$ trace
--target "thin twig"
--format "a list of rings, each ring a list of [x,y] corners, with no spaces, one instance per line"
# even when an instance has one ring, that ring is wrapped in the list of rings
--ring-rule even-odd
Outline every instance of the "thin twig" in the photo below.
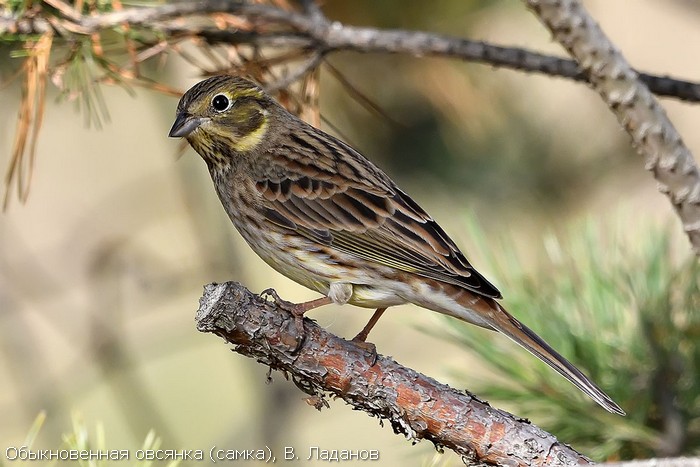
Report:
[[[402,53],[424,56],[438,56],[488,64],[494,66],[567,78],[578,81],[586,81],[587,76],[574,60],[551,56],[516,47],[499,46],[484,42],[419,31],[393,30],[349,26],[335,21],[331,22],[318,15],[286,10],[270,5],[214,0],[202,0],[161,5],[154,7],[135,7],[114,12],[78,17],[68,15],[63,24],[73,21],[73,32],[88,34],[125,24],[169,33],[200,37],[212,43],[240,44],[247,43],[294,47],[314,47],[327,53],[342,50],[379,53]],[[224,12],[247,17],[259,23],[271,22],[292,29],[284,32],[271,31],[267,28],[245,32],[169,23],[173,19]],[[700,103],[700,83],[640,72],[640,78],[657,95]],[[23,18],[0,17],[0,34],[14,31],[42,33],[53,27],[42,17]]]
[[[700,102],[700,84],[649,75],[637,75],[607,39],[595,44],[595,53],[574,46],[580,32],[590,33],[594,28],[582,29],[578,23],[564,20],[566,27],[544,20],[578,61],[548,56],[512,47],[502,47],[475,41],[418,31],[392,30],[349,26],[329,21],[311,1],[304,1],[302,12],[272,4],[252,3],[239,1],[207,0],[172,3],[146,8],[132,8],[100,14],[80,15],[62,0],[49,0],[62,16],[62,29],[84,34],[94,34],[108,28],[120,27],[141,28],[162,34],[176,19],[181,36],[212,41],[228,37],[232,44],[249,44],[256,50],[264,40],[275,41],[279,47],[323,55],[340,50],[351,50],[363,52],[403,53],[421,56],[429,55],[456,58],[527,71],[533,71],[590,82],[599,90],[633,138],[633,142],[646,157],[646,164],[671,200],[696,252],[700,255],[700,178],[695,161],[642,81],[660,95],[670,95]],[[29,18],[14,18],[0,17],[0,35],[4,30],[52,30],[52,23],[33,10]],[[214,16],[211,26],[201,27],[201,21],[188,33],[181,18],[205,16]],[[576,2],[552,2],[560,11],[569,11]],[[221,21],[239,25],[231,30],[213,32],[221,27]],[[548,3],[535,0],[525,0],[533,9]],[[594,23],[587,15],[578,17],[586,26]],[[290,77],[304,76],[307,70],[303,67]],[[266,68],[251,71],[254,76],[266,73]],[[306,65],[312,66],[317,62],[313,55]],[[245,62],[244,66],[255,65],[255,60]],[[619,64],[605,68],[607,63]],[[173,42],[179,38],[170,36]]]
[[[323,54],[317,51],[312,54],[305,62],[298,66],[286,76],[277,81],[266,86],[266,90],[271,93],[273,93],[277,91],[288,87],[295,82],[302,78],[308,73],[317,68],[323,60]]]
[[[398,121],[384,110],[380,106],[351,83],[343,74],[343,73],[331,64],[327,62],[324,65],[329,72],[339,83],[348,94],[370,113],[375,115],[388,122],[395,127],[404,128],[407,126]]]

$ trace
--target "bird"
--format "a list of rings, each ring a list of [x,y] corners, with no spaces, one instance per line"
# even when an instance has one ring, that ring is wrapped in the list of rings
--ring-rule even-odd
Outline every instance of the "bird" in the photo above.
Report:
[[[353,340],[363,344],[374,325],[388,307],[411,303],[505,335],[544,362],[609,412],[625,416],[623,409],[582,372],[511,314],[498,301],[503,297],[498,289],[476,270],[441,226],[381,169],[345,142],[305,122],[285,109],[260,86],[240,76],[224,74],[210,77],[194,85],[180,99],[169,136],[186,140],[205,162],[223,207],[235,227],[255,253],[272,268],[296,282],[322,294],[321,298],[295,304],[283,301],[286,309],[294,315],[298,328],[303,329],[303,316],[307,311],[328,304],[350,304],[376,310],[367,324]]]

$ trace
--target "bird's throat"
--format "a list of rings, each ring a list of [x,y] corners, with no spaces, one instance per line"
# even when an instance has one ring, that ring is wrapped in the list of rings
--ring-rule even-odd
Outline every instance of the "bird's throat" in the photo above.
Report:
[[[234,149],[238,152],[243,153],[251,151],[257,148],[263,140],[267,132],[268,126],[269,125],[267,119],[262,119],[260,125],[255,129],[245,134],[233,139],[231,143]]]

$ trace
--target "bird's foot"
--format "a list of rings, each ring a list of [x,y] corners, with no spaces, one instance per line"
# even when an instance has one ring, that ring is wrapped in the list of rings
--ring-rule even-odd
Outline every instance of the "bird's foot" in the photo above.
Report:
[[[268,297],[272,298],[272,302],[278,307],[292,314],[295,304],[291,302],[285,300],[281,298],[278,294],[274,288],[268,288],[263,291],[259,294],[261,298],[266,299]]]
[[[366,342],[363,337],[360,333],[352,339],[351,343],[352,342],[363,350],[368,358],[370,366],[374,366],[378,359],[378,355],[376,345],[370,342]]]
[[[295,304],[281,298],[273,288],[269,288],[259,293],[262,298],[271,297],[274,305],[292,315],[296,330],[296,334],[295,339],[296,343],[292,353],[296,354],[301,348],[305,339],[305,331],[303,323],[304,313],[307,311],[303,304]]]

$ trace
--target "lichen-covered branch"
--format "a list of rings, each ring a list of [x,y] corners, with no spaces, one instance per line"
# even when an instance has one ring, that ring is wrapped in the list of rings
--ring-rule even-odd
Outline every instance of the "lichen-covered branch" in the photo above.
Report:
[[[648,88],[638,79],[638,75],[578,0],[525,0],[528,5],[550,30],[555,38],[578,62],[588,75],[590,85],[597,91],[631,137],[634,146],[645,157],[645,167],[652,172],[659,185],[659,190],[668,196],[680,219],[696,254],[700,256],[700,172],[692,155],[661,106]]]
[[[253,294],[238,282],[206,285],[196,319],[199,331],[214,333],[235,346],[234,351],[257,360],[273,369],[283,371],[301,389],[311,396],[311,401],[319,408],[326,404],[325,397],[331,395],[342,399],[355,408],[389,422],[396,433],[415,440],[428,439],[438,446],[453,450],[471,464],[551,466],[590,463],[588,459],[529,422],[490,406],[469,393],[451,388],[413,370],[402,366],[391,358],[376,354],[354,343],[332,335],[308,319],[304,319],[305,339],[297,350],[297,336],[293,318],[270,301]]]

